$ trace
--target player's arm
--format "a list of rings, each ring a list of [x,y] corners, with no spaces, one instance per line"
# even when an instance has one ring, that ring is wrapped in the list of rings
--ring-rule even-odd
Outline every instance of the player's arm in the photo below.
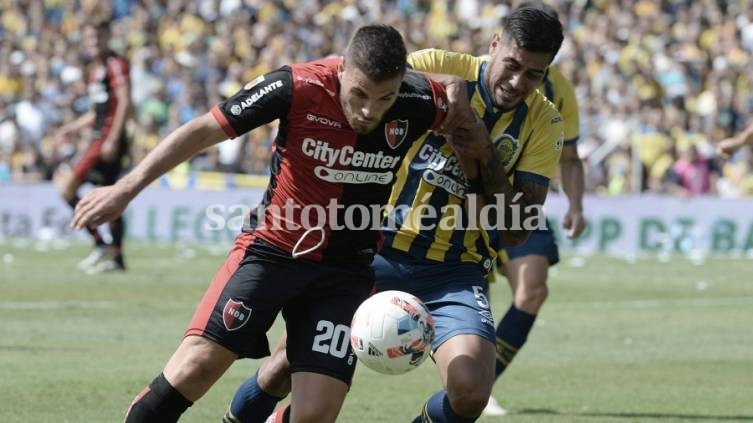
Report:
[[[286,115],[289,109],[292,89],[292,80],[289,68],[284,68],[258,78],[256,84],[249,83],[239,92],[223,103],[214,107],[211,111],[192,120],[173,131],[128,174],[112,186],[99,188],[92,191],[78,203],[70,226],[76,228],[101,224],[115,218],[121,214],[129,202],[142,190],[157,178],[187,159],[206,148],[249,131],[261,125]]]
[[[192,120],[173,131],[162,141],[129,173],[112,186],[95,189],[80,201],[76,208],[71,225],[75,228],[80,229],[86,226],[96,226],[113,219],[120,215],[131,200],[142,190],[160,176],[202,150],[227,138],[221,126],[209,112]]]
[[[585,227],[583,215],[583,210],[584,174],[583,164],[577,152],[577,147],[574,142],[573,144],[564,144],[560,160],[560,164],[562,180],[562,187],[568,199],[569,205],[568,210],[563,221],[563,227],[568,230],[568,238],[573,239],[578,237],[582,232]]]
[[[477,192],[481,194],[470,198],[475,204],[477,212],[487,203],[494,203],[500,208],[499,213],[504,217],[504,222],[489,222],[501,229],[498,233],[506,246],[518,245],[526,240],[530,231],[524,223],[528,221],[538,223],[545,218],[541,215],[548,190],[549,180],[559,159],[563,138],[561,117],[556,113],[542,114],[540,120],[534,123],[534,128],[515,167],[514,180],[510,182],[506,170],[496,149],[491,142],[483,124],[478,120],[475,126],[474,134],[454,140],[453,146],[458,153],[477,160],[478,164],[478,177],[470,180],[471,192]],[[496,213],[491,213],[489,217],[494,218]]]
[[[445,134],[449,134],[465,123],[469,123],[474,121],[474,114],[469,104],[466,81],[454,75],[431,73],[427,73],[426,75],[443,86],[447,95],[448,109],[445,118],[438,131]]]
[[[753,124],[751,124],[743,131],[737,135],[721,141],[717,147],[717,153],[721,158],[727,159],[739,149],[746,145],[753,145]]]
[[[571,83],[563,78],[560,88],[561,98],[559,109],[563,122],[563,128],[564,140],[560,163],[563,190],[568,199],[569,206],[563,220],[562,225],[567,231],[568,238],[575,239],[585,230],[585,221],[583,215],[583,196],[585,184],[583,164],[578,154],[577,145],[580,134],[580,124],[578,103],[574,88]]]
[[[93,126],[96,116],[94,111],[89,111],[78,118],[59,128],[55,133],[53,138],[54,145],[58,146],[67,140],[68,137],[72,134],[80,131],[84,128]]]
[[[506,228],[498,232],[507,247],[523,244],[531,231],[522,224],[531,218],[539,216],[548,191],[548,184],[543,184],[534,178],[516,175],[512,184],[510,183],[498,153],[493,149],[488,151],[485,158],[479,161],[479,173],[483,196],[479,198],[484,202],[488,203],[492,202],[503,208],[504,215],[504,222],[491,222],[498,228]],[[483,207],[483,203],[476,206]]]

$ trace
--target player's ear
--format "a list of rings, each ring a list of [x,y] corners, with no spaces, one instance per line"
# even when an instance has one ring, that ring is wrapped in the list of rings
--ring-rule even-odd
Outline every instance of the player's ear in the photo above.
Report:
[[[489,54],[493,56],[495,52],[501,43],[501,37],[499,33],[495,33],[492,38],[489,48]]]
[[[338,66],[337,71],[337,75],[339,80],[341,80],[344,72],[345,62],[345,58],[343,58],[343,59]]]

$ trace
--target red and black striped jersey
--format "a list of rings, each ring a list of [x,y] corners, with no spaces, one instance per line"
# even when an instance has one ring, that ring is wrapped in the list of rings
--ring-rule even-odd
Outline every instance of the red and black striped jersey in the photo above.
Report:
[[[436,127],[443,121],[447,111],[447,100],[444,88],[422,74],[410,71],[405,76],[395,103],[386,113],[378,127],[368,134],[358,134],[351,129],[341,107],[337,71],[342,59],[336,58],[286,66],[259,77],[245,85],[241,91],[212,109],[212,114],[231,139],[279,118],[279,130],[272,147],[271,177],[261,205],[252,211],[245,229],[256,237],[285,251],[300,253],[306,259],[318,261],[339,261],[374,255],[381,243],[381,219],[396,173],[411,144],[427,131]]]
[[[92,68],[89,73],[88,90],[88,96],[96,116],[93,130],[98,131],[97,138],[106,136],[110,129],[114,118],[118,102],[115,90],[119,86],[130,82],[129,64],[126,59],[111,51],[106,53],[103,57],[92,64]]]

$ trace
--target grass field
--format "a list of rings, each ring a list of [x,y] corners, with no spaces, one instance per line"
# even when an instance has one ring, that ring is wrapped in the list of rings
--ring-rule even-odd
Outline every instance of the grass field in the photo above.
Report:
[[[565,257],[552,276],[550,297],[525,348],[494,389],[495,395],[513,414],[500,418],[481,418],[481,422],[666,422],[753,421],[753,259],[713,258],[700,264],[678,257],[663,262],[651,257],[629,261],[613,257]],[[0,423],[40,421],[63,422],[119,422],[133,396],[158,373],[176,345],[208,281],[224,258],[225,248],[207,249],[128,245],[129,271],[126,275],[84,276],[74,266],[88,252],[83,246],[39,252],[34,246],[0,245]],[[407,376],[381,376],[361,366],[339,422],[411,422],[426,398],[440,387],[435,367],[429,362]],[[184,422],[218,422],[236,386],[259,365],[257,361],[239,361],[213,389],[184,415]],[[506,284],[491,288],[495,318],[504,312],[510,300]],[[275,341],[281,327],[277,324],[271,334]]]

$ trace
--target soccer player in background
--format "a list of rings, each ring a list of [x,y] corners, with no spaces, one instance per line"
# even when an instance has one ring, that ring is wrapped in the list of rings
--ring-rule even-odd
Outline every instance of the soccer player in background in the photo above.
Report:
[[[535,229],[522,245],[507,247],[496,236],[494,242],[499,248],[496,265],[498,270],[505,275],[512,291],[512,303],[497,326],[496,333],[497,359],[495,369],[495,380],[499,378],[526,341],[536,318],[548,295],[548,267],[559,263],[559,253],[551,223],[547,221],[546,228]],[[563,119],[564,131],[564,141],[560,161],[561,183],[568,200],[569,206],[562,223],[569,239],[578,238],[585,228],[582,199],[584,190],[584,168],[577,151],[580,126],[578,104],[573,85],[562,74],[555,65],[550,65],[540,89],[558,109]],[[491,395],[483,414],[493,416],[505,415],[506,411]],[[557,10],[541,2],[524,2],[519,7],[535,7],[559,20]]]
[[[199,305],[179,347],[167,363],[162,373],[134,399],[124,422],[173,422],[214,384],[237,358],[259,358],[270,354],[266,334],[281,310],[292,342],[287,347],[292,377],[293,405],[289,419],[295,422],[334,422],[342,405],[357,362],[346,335],[325,337],[348,329],[353,313],[373,288],[373,274],[370,265],[382,235],[368,214],[351,213],[353,222],[342,222],[343,212],[354,206],[386,205],[398,166],[415,141],[428,130],[443,125],[448,109],[445,87],[416,72],[406,72],[406,51],[401,35],[392,26],[376,25],[361,27],[352,38],[344,56],[282,67],[253,80],[234,96],[172,132],[127,175],[112,186],[94,190],[78,203],[72,225],[79,228],[108,221],[120,215],[128,203],[153,180],[198,152],[229,137],[233,138],[279,118],[281,126],[273,147],[270,182],[260,207],[253,210],[227,259],[214,278]],[[319,205],[326,216],[304,218],[302,208]],[[325,223],[308,228],[305,220],[320,221]]]
[[[132,113],[129,66],[127,59],[109,50],[110,32],[109,22],[87,24],[83,29],[82,43],[90,61],[87,65],[89,100],[93,109],[61,128],[54,134],[54,144],[58,146],[71,141],[72,136],[90,127],[94,133],[88,147],[72,169],[65,167],[60,168],[54,178],[62,197],[74,209],[79,201],[78,190],[85,181],[100,186],[115,184],[121,172],[123,159],[127,156],[129,147],[126,131],[126,124]],[[112,242],[106,245],[96,226],[84,226],[94,240],[95,246],[91,253],[79,263],[79,268],[90,273],[95,273],[125,270],[122,247],[125,225],[123,217],[119,216],[109,223]]]
[[[495,194],[502,194],[506,220],[499,234],[509,245],[525,241],[530,231],[524,227],[512,229],[513,206],[519,208],[520,223],[537,214],[537,207],[544,203],[550,180],[559,160],[563,139],[563,126],[557,109],[536,88],[542,81],[563,40],[562,27],[558,20],[536,8],[515,10],[503,23],[501,33],[494,36],[489,47],[489,55],[477,57],[466,54],[431,49],[410,54],[408,61],[415,70],[459,76],[466,81],[471,107],[481,118],[468,136],[452,136],[452,146],[444,136],[429,134],[409,150],[392,191],[390,205],[404,211],[387,216],[384,227],[385,244],[373,262],[377,291],[396,289],[414,294],[427,305],[435,322],[433,354],[444,387],[426,400],[414,422],[474,422],[487,404],[494,380],[495,327],[487,299],[488,287],[487,279],[495,254],[486,231],[469,228],[468,214],[461,211],[472,192],[488,203],[496,202]],[[289,390],[283,339],[272,357],[264,362],[257,373],[242,384],[236,393],[224,418],[225,423],[260,423]],[[460,228],[440,224],[455,219],[462,221]],[[435,211],[435,215],[421,214],[427,207]]]

